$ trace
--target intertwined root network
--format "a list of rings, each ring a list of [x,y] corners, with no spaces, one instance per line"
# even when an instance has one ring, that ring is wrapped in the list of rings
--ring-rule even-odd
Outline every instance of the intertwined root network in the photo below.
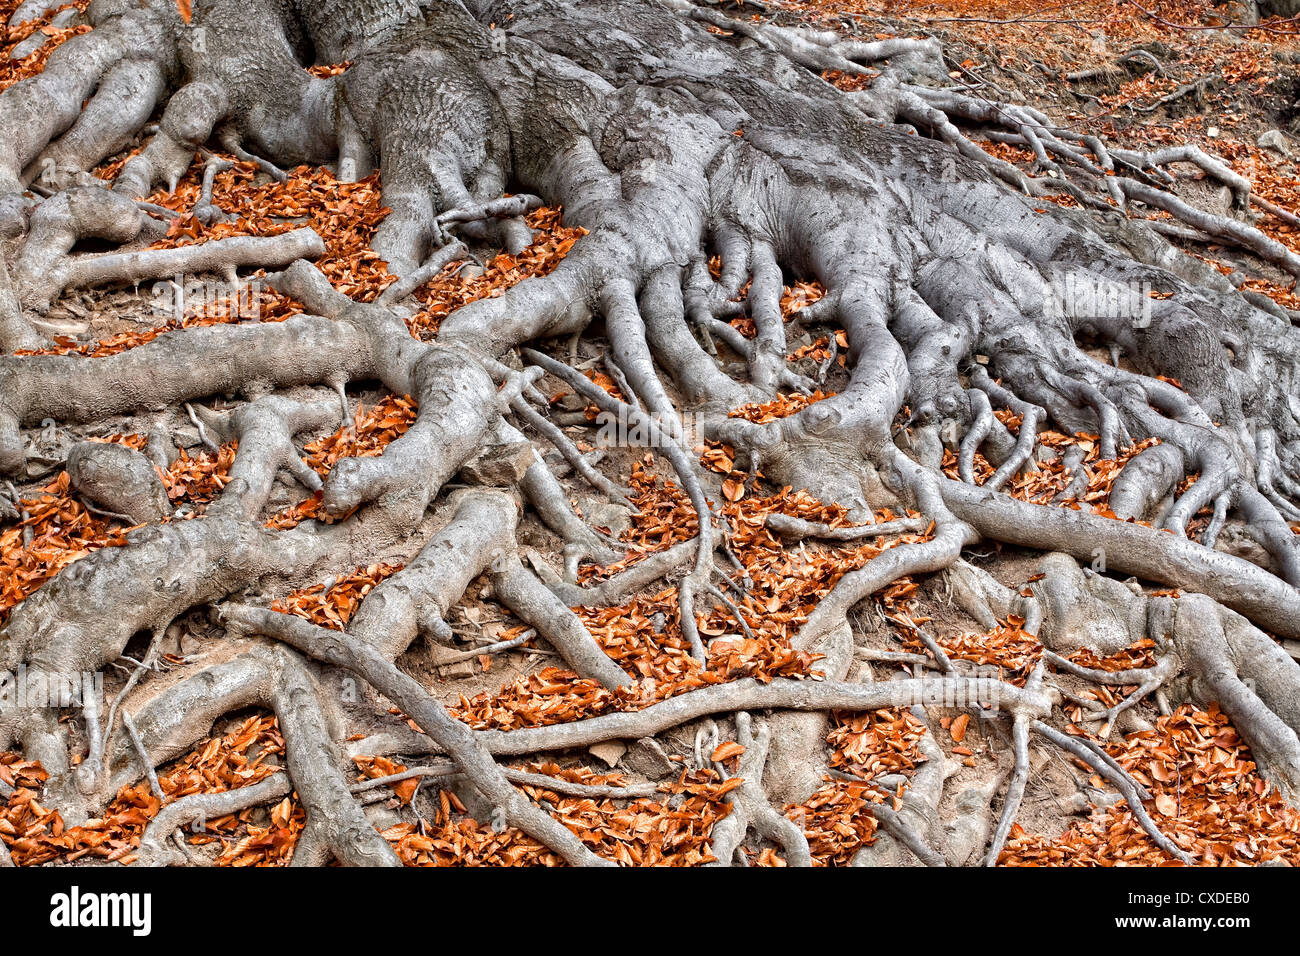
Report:
[[[791,864],[810,862],[807,839],[770,802],[804,800],[822,778],[829,711],[940,706],[957,697],[1010,734],[1015,761],[994,823],[989,786],[954,825],[935,820],[946,776],[941,755],[913,780],[902,809],[876,811],[884,836],[926,863],[997,860],[1026,790],[1031,735],[1084,762],[1118,790],[1161,850],[1190,860],[1146,815],[1147,791],[1092,742],[1062,733],[1056,672],[1139,690],[1105,713],[1107,724],[1150,694],[1219,702],[1267,775],[1290,798],[1300,786],[1300,670],[1271,637],[1300,637],[1300,425],[1300,337],[1284,309],[1234,286],[1119,211],[1138,202],[1299,275],[1296,254],[1235,218],[1205,214],[1160,188],[1163,165],[1194,161],[1247,202],[1250,185],[1197,150],[1138,155],[1059,129],[1033,108],[986,102],[950,86],[933,40],[854,41],[678,0],[523,0],[513,3],[395,0],[196,0],[188,17],[170,0],[92,0],[83,15],[93,28],[62,43],[41,73],[0,94],[0,226],[21,240],[0,294],[0,347],[0,376],[0,471],[24,479],[34,430],[49,422],[73,425],[230,395],[243,399],[223,412],[191,411],[201,431],[238,444],[225,489],[200,518],[175,521],[155,476],[167,449],[81,444],[66,465],[83,496],[142,528],[70,565],[12,610],[0,631],[0,668],[30,675],[93,672],[113,663],[141,631],[153,638],[143,666],[106,714],[93,702],[79,715],[89,752],[76,754],[55,709],[0,714],[0,750],[16,744],[50,773],[49,799],[74,823],[203,738],[221,715],[254,705],[274,710],[286,743],[286,773],[308,812],[294,862],[398,863],[345,780],[338,708],[324,688],[338,668],[370,683],[423,731],[391,746],[444,753],[485,804],[573,865],[607,863],[522,790],[496,759],[644,738],[711,715],[732,716],[744,754],[729,816],[713,830],[715,856],[728,864],[749,831],[777,845]],[[791,545],[923,531],[840,578],[788,643],[818,659],[822,679],[734,680],[577,722],[507,731],[472,731],[394,663],[419,635],[446,638],[448,613],[476,577],[577,672],[611,690],[636,686],[570,608],[618,605],[668,574],[676,579],[680,634],[701,661],[710,654],[696,609],[745,595],[725,526],[692,445],[701,437],[734,449],[738,468],[847,508],[856,525],[835,526],[775,515],[770,527]],[[199,219],[221,221],[212,181],[228,162],[206,151],[211,144],[279,179],[298,164],[330,164],[344,182],[380,172],[387,215],[372,241],[396,281],[379,297],[344,295],[313,264],[325,242],[310,228],[152,248],[175,214],[145,199],[208,156]],[[618,560],[617,545],[583,521],[534,439],[551,444],[575,475],[616,500],[624,495],[547,415],[556,382],[640,431],[698,515],[698,534],[596,584],[579,582],[580,564]],[[850,683],[854,607],[904,576],[945,573],[962,607],[990,627],[1014,614],[1049,650],[1023,683],[976,681],[927,634],[923,673],[901,681]],[[65,290],[252,269],[301,309],[285,321],[186,327],[108,357],[47,354],[41,316]],[[410,334],[411,293],[476,246],[519,252],[533,240],[525,217],[544,202],[587,231],[554,270],[452,311],[428,339]],[[419,556],[371,590],[343,632],[257,606],[241,595],[271,582],[285,589],[370,560],[417,534]],[[847,382],[839,392],[765,423],[729,412],[819,385],[794,366],[780,297],[790,274],[819,282],[825,294],[794,321],[844,333]],[[379,456],[341,459],[321,480],[294,443],[348,419],[346,385],[370,380],[419,404],[416,421]],[[1077,479],[1043,504],[1006,493],[1028,464],[1063,457],[1067,474],[1082,475],[1083,449],[1039,440],[1048,429],[1093,435],[1102,460],[1129,456],[1102,517],[1077,508]],[[173,620],[210,605],[232,653],[153,694],[131,693]],[[139,847],[142,861],[171,862],[177,828],[285,795],[281,774],[248,788],[182,798],[157,815]],[[1011,590],[960,559],[981,538],[1052,553],[1031,590]],[[541,343],[580,337],[600,317],[616,390],[604,390]],[[526,507],[567,542],[565,574],[546,574],[522,559],[515,524]],[[284,474],[322,495],[322,515],[284,531],[266,525],[268,497]],[[1117,672],[1085,668],[1066,656],[1082,647],[1104,654],[1147,638],[1156,642],[1154,666]],[[972,125],[1032,150],[1051,177],[1030,179],[966,137]],[[1135,309],[1080,308],[1069,289],[1142,290]],[[872,63],[881,73],[866,89],[847,93],[821,79],[827,69],[856,74]],[[145,139],[108,184],[87,174],[145,132]],[[1099,567],[1167,587],[1154,595],[1093,572]],[[900,526],[871,523],[880,508],[911,515]],[[1204,508],[1213,515],[1196,542],[1187,529]],[[125,249],[73,254],[88,239]],[[1103,214],[1051,205],[1050,192]],[[727,320],[745,314],[752,337]]]

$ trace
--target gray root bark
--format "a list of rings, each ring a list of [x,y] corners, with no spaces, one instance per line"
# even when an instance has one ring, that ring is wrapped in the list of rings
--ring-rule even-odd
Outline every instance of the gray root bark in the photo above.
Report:
[[[169,0],[94,0],[86,16],[95,29],[62,44],[42,74],[0,93],[0,229],[27,233],[11,272],[0,268],[0,349],[7,353],[43,345],[35,317],[65,290],[196,272],[282,268],[269,281],[306,311],[281,323],[180,329],[110,358],[0,355],[0,473],[21,480],[28,472],[27,430],[51,420],[71,424],[231,395],[245,404],[194,413],[210,433],[240,442],[229,485],[201,520],[174,521],[150,460],[119,446],[78,444],[66,462],[77,492],[144,528],[72,565],[14,609],[0,630],[0,668],[72,674],[114,662],[137,632],[160,635],[181,613],[215,604],[229,624],[233,656],[124,709],[137,735],[103,727],[104,751],[73,769],[66,729],[50,712],[0,716],[0,748],[16,741],[51,772],[50,790],[72,823],[203,736],[223,713],[251,705],[274,709],[287,739],[287,780],[166,807],[145,838],[143,858],[169,863],[168,837],[193,814],[261,799],[292,783],[309,814],[296,862],[395,863],[346,785],[328,665],[361,675],[429,733],[403,745],[445,751],[484,798],[571,863],[599,862],[572,833],[517,791],[492,757],[563,750],[617,738],[640,739],[707,715],[736,714],[747,779],[713,838],[726,863],[751,829],[803,864],[808,846],[771,803],[802,801],[823,779],[828,710],[935,705],[966,678],[846,684],[853,648],[849,611],[902,576],[949,571],[983,624],[1021,612],[1061,661],[1085,607],[1103,606],[1116,636],[1153,635],[1163,651],[1158,673],[1139,675],[1141,697],[1184,675],[1195,699],[1224,706],[1270,778],[1292,797],[1300,783],[1300,672],[1263,632],[1300,637],[1300,544],[1286,522],[1300,517],[1300,339],[1286,310],[1246,295],[1139,224],[1033,204],[1046,187],[976,148],[956,123],[1031,147],[1073,195],[1164,209],[1199,230],[1294,271],[1300,261],[1239,219],[1204,214],[1143,181],[1105,173],[1192,161],[1248,203],[1250,185],[1199,151],[1130,156],[1056,128],[1031,107],[997,107],[939,87],[946,72],[933,41],[849,42],[829,33],[740,21],[681,0],[450,2],[308,0],[198,3],[188,24]],[[840,580],[790,642],[820,659],[824,680],[739,681],[570,725],[472,733],[393,663],[419,636],[446,639],[448,613],[477,575],[577,672],[614,690],[630,683],[569,607],[615,605],[693,560],[678,586],[682,632],[699,658],[708,655],[694,612],[724,541],[678,415],[686,410],[737,451],[737,465],[847,507],[855,521],[903,504],[922,517],[851,530],[774,517],[780,537],[840,540],[931,528],[927,541],[895,547]],[[399,282],[376,304],[352,302],[307,261],[325,248],[311,229],[166,249],[77,254],[78,241],[138,242],[160,232],[138,199],[177,182],[210,140],[275,177],[299,163],[333,163],[344,180],[381,168],[386,217],[373,241]],[[591,587],[576,584],[579,562],[618,554],[577,516],[545,459],[517,454],[528,432],[548,441],[576,474],[615,500],[623,496],[547,415],[538,380],[544,372],[640,426],[700,515],[700,534]],[[994,858],[1019,803],[1029,734],[1072,752],[1049,725],[1056,692],[997,687],[1018,754],[996,830],[989,819],[990,787],[958,794],[962,819],[943,827],[934,818],[948,769],[933,755],[914,779],[902,809],[880,814],[884,837],[855,863],[911,856],[928,864]],[[532,238],[521,216],[542,200],[588,231],[553,272],[453,311],[430,343],[414,340],[396,311],[418,283],[474,246],[521,250]],[[481,485],[446,503],[451,516],[404,569],[371,590],[344,634],[227,600],[250,586],[313,580],[395,546],[417,530],[455,476]],[[1016,501],[1000,491],[1035,458],[1038,426],[1096,433],[1107,458],[1142,439],[1160,440],[1127,465],[1111,497],[1119,521]],[[418,402],[417,421],[378,457],[342,459],[321,482],[294,443],[333,419],[336,399],[303,388],[371,380]],[[791,362],[779,301],[787,275],[819,280],[827,295],[797,321],[847,334],[847,380],[837,394],[764,426],[726,415],[738,405],[813,385]],[[1060,554],[1032,600],[1011,595],[964,569],[961,550],[982,538],[1065,554],[1189,592],[1176,600],[1107,591]],[[600,315],[622,403],[528,342],[581,334]],[[270,531],[263,516],[276,479],[286,475],[314,492],[337,522]],[[526,568],[514,536],[522,501],[566,541],[564,578]],[[1140,321],[1062,305],[1059,290],[1071,283],[1149,290]],[[159,126],[108,189],[79,175],[131,142],[160,103]],[[873,64],[882,75],[865,93],[842,94],[819,74]],[[1245,559],[1214,547],[1228,520],[1255,543]],[[1140,789],[1110,766],[1104,771],[1143,819]],[[1077,344],[1087,337],[1130,362],[1099,363]],[[353,62],[339,77],[309,74],[308,50],[322,63]],[[1193,542],[1187,528],[1202,507],[1214,510],[1210,530]],[[724,321],[743,310],[758,331],[749,341]],[[972,483],[977,451],[996,467],[983,488]],[[945,446],[958,457],[960,482],[937,472]],[[1004,408],[1022,418],[1016,435],[993,415]],[[724,367],[717,342],[742,360]]]

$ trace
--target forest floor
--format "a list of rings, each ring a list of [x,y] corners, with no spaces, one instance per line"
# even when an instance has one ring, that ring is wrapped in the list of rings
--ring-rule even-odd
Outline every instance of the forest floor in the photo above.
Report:
[[[1042,2],[987,0],[911,3],[882,0],[770,0],[761,17],[838,29],[861,37],[936,36],[944,41],[951,73],[1002,101],[1033,103],[1060,124],[1133,148],[1194,143],[1251,181],[1255,195],[1283,210],[1300,211],[1300,21],[1237,30],[1239,10],[1198,0]],[[607,652],[641,681],[634,693],[613,693],[568,671],[549,649],[530,640],[492,654],[472,652],[528,632],[475,583],[451,615],[453,643],[417,642],[398,663],[475,729],[515,729],[634,709],[708,683],[815,674],[817,660],[790,650],[788,639],[842,575],[917,534],[786,550],[763,523],[775,511],[841,526],[846,511],[738,472],[726,445],[697,446],[716,510],[728,520],[736,553],[753,583],[741,607],[751,633],[740,634],[728,607],[706,609],[701,632],[714,640],[707,665],[694,660],[675,623],[675,588],[663,583],[617,608],[575,609]],[[1098,739],[1152,793],[1157,822],[1204,864],[1300,863],[1300,818],[1256,772],[1249,750],[1220,712],[1184,706],[1164,717],[1148,701],[1125,713],[1114,728],[1099,726],[1076,704],[1069,731]],[[513,766],[574,783],[658,785],[654,794],[633,800],[564,795],[536,785],[525,788],[603,855],[627,864],[694,865],[708,861],[711,827],[724,816],[739,754],[729,722],[703,719],[661,735]],[[94,550],[123,544],[126,523],[95,512],[71,490],[61,464],[71,443],[90,438],[142,447],[152,429],[166,428],[181,452],[163,479],[178,519],[199,514],[223,485],[235,448],[211,448],[185,411],[176,409],[45,430],[31,480],[10,490],[23,514],[0,525],[0,618],[59,571]],[[1003,735],[960,712],[931,709],[929,730],[906,709],[838,715],[827,740],[835,772],[810,800],[784,809],[807,833],[816,864],[842,865],[875,836],[872,806],[897,799],[934,746],[960,767],[947,792],[1009,773],[1011,750]],[[212,201],[236,219],[204,226],[192,214],[202,184],[200,162],[172,194],[158,192],[149,201],[180,212],[159,247],[235,235],[272,235],[309,223],[328,245],[318,265],[339,290],[371,300],[392,280],[368,243],[384,214],[377,176],[343,185],[326,169],[298,168],[284,184],[234,160],[216,179]],[[1044,751],[1036,755],[1024,807],[999,861],[1007,866],[1170,863],[1123,804],[1098,808],[1081,798],[1091,770]],[[559,863],[557,857],[517,831],[480,824],[435,777],[365,789],[364,781],[404,771],[406,765],[359,751],[353,754],[357,791],[373,821],[408,865]],[[889,679],[892,653],[921,651],[910,627],[924,622],[950,655],[1022,684],[1044,651],[1014,617],[988,632],[957,609],[939,577],[898,581],[859,608],[852,680]],[[192,324],[285,319],[301,310],[292,300],[260,287],[236,309],[201,299],[176,310],[176,288],[160,285],[61,295],[41,321],[61,352],[107,356]],[[18,865],[133,860],[143,829],[162,806],[146,782],[122,790],[102,817],[73,828],[40,802],[44,770],[17,753],[0,754],[0,778],[10,796],[0,808],[0,836]],[[695,534],[696,516],[665,465],[640,449],[609,447],[600,468],[634,490],[633,511],[564,478],[580,515],[625,543],[628,557],[613,567],[583,566],[587,584]],[[248,711],[223,718],[208,741],[158,771],[166,799],[250,785],[281,769],[284,748],[273,715]],[[447,269],[416,294],[425,307],[408,321],[413,336],[428,339],[454,308],[552,270],[581,234],[546,207],[529,216],[538,238],[526,251]],[[197,860],[235,866],[284,864],[304,826],[304,812],[292,794],[278,804],[211,821],[187,839]],[[351,425],[311,437],[303,457],[323,476],[344,456],[379,454],[415,420],[411,398],[350,387]],[[367,591],[412,558],[425,534],[390,553],[293,592],[250,595],[328,627],[343,628]],[[138,689],[143,699],[241,649],[197,610],[169,628],[159,668]],[[1184,249],[1290,309],[1300,309],[1295,291],[1277,270],[1231,248],[1187,243]],[[1041,554],[990,545],[965,557],[1017,591],[1036,580]],[[804,370],[832,394],[846,381],[827,335],[791,334]],[[363,691],[347,710],[351,741],[403,730],[405,716]],[[1126,458],[1102,462],[1085,434],[1054,438],[1088,449],[1089,490],[1076,505],[1105,515],[1107,494]],[[37,54],[13,62],[8,52],[31,32],[26,26],[0,43],[0,90],[37,71],[69,30],[38,26],[52,36]],[[283,482],[273,495],[271,525],[284,528],[322,515],[319,498]],[[519,538],[534,566],[561,569],[563,542],[532,517],[523,518]],[[1049,502],[1066,478],[1044,466],[1019,477],[1010,492],[1019,499]],[[1191,171],[1172,188],[1200,207],[1225,212],[1232,197]],[[1257,227],[1300,252],[1300,221],[1260,209]],[[600,371],[601,340],[588,335],[576,345],[576,365],[609,390],[617,386]],[[1110,705],[1133,688],[1105,688],[1060,673],[1077,698]],[[789,319],[821,295],[819,286],[789,278],[782,309]],[[1085,666],[1116,670],[1150,663],[1150,642],[1145,642]],[[792,396],[741,411],[755,422],[789,415],[811,399]],[[109,697],[126,681],[144,647],[132,645],[104,678]],[[551,397],[556,415],[596,417],[586,401],[564,390]],[[987,150],[1038,177],[1031,152],[983,141]],[[784,865],[774,845],[747,845],[753,865]],[[594,450],[592,429],[565,429],[583,451]],[[866,72],[826,78],[849,88],[872,80]],[[445,502],[425,516],[430,529],[449,519]],[[96,171],[105,179],[130,151]],[[5,20],[17,4],[0,0]]]

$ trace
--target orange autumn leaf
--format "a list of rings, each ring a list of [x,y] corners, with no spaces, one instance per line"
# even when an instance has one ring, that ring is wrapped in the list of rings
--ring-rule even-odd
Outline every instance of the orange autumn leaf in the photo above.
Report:
[[[412,778],[392,784],[392,788],[403,805],[409,805],[414,797],[419,784],[419,780],[415,778]]]
[[[736,741],[730,741],[721,744],[715,748],[711,756],[711,760],[715,762],[723,762],[734,757],[741,756],[747,749]]]
[[[286,826],[292,811],[292,804],[290,799],[287,797],[272,810],[271,817],[274,824],[281,827]]]
[[[970,719],[969,714],[962,714],[953,721],[950,727],[950,734],[955,743],[960,743],[963,741]]]

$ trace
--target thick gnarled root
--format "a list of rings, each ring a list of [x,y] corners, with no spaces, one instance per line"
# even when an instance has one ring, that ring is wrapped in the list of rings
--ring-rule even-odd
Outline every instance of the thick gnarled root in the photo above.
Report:
[[[501,810],[507,822],[518,827],[551,848],[573,865],[609,865],[584,847],[575,835],[524,797],[510,783],[470,729],[453,718],[414,681],[386,659],[372,646],[287,615],[247,607],[229,606],[222,612],[227,623],[249,631],[266,633],[322,661],[351,670],[366,679],[413,717],[457,762],[483,796]],[[349,805],[356,807],[348,794]]]
[[[174,71],[176,64],[176,34],[182,23],[176,5],[158,0],[147,4],[96,3],[92,32],[73,38],[54,52],[40,75],[25,80],[0,94],[0,126],[6,131],[0,151],[0,233],[12,236],[23,230],[26,209],[23,193],[26,182],[45,176],[50,187],[62,186],[68,173],[84,170],[121,147],[135,131],[134,122],[143,125],[159,96],[162,78]]]
[[[181,329],[111,357],[0,355],[0,472],[27,476],[26,430],[50,420],[71,425],[188,403],[201,437],[239,443],[223,492],[198,520],[175,520],[149,458],[118,445],[77,444],[67,462],[71,487],[100,509],[147,526],[73,564],[14,608],[0,631],[0,666],[54,675],[113,663],[141,631],[151,649],[117,701],[79,714],[93,744],[79,767],[52,712],[3,718],[0,735],[50,770],[52,798],[74,821],[201,738],[221,715],[249,705],[272,708],[286,737],[286,771],[249,788],[167,804],[143,840],[145,862],[174,862],[168,842],[185,822],[297,791],[309,816],[294,862],[396,863],[343,776],[340,720],[326,689],[340,667],[395,703],[423,730],[404,745],[450,756],[435,775],[460,776],[490,808],[573,864],[603,863],[570,829],[515,788],[530,781],[494,760],[658,735],[699,718],[734,714],[744,780],[711,838],[720,862],[731,863],[751,830],[797,865],[812,862],[807,839],[772,803],[801,802],[822,782],[829,711],[946,706],[955,695],[1010,736],[1010,761],[996,821],[993,783],[943,796],[950,768],[932,744],[899,809],[880,808],[881,838],[854,862],[995,863],[1025,800],[1033,740],[1076,757],[1113,785],[1160,848],[1186,860],[1142,809],[1149,795],[1103,751],[1052,726],[1062,678],[1138,688],[1117,704],[1088,714],[1108,730],[1152,695],[1220,702],[1270,778],[1292,796],[1300,780],[1300,669],[1258,628],[1300,637],[1300,549],[1286,522],[1300,516],[1300,428],[1293,399],[1300,349],[1288,316],[1239,294],[1222,278],[1180,263],[1144,229],[1041,211],[1002,184],[1036,195],[1047,187],[981,151],[957,125],[978,124],[1030,149],[1071,195],[1162,209],[1204,233],[1294,270],[1296,257],[1232,217],[1208,216],[1148,183],[1169,162],[1193,162],[1247,204],[1250,190],[1210,157],[1192,152],[1129,155],[1054,127],[1032,107],[1000,107],[939,87],[947,71],[934,41],[853,42],[833,34],[738,20],[695,4],[519,0],[492,31],[457,4],[374,3],[373,33],[353,37],[336,0],[201,4],[188,24],[170,3],[96,5],[93,30],[56,52],[43,75],[0,94],[0,227],[25,222],[24,184],[39,188],[12,281],[0,274],[0,347],[28,350],[44,342],[34,317],[65,291],[184,273],[282,268],[267,280],[306,310],[284,322]],[[849,545],[875,535],[916,534],[839,578],[787,642],[813,656],[822,679],[735,680],[569,724],[472,732],[394,662],[420,637],[447,642],[450,612],[476,577],[580,676],[625,693],[635,679],[607,655],[571,606],[615,606],[689,563],[677,585],[680,635],[702,667],[710,660],[697,606],[715,597],[750,625],[712,578],[728,538],[693,442],[704,437],[734,448],[736,469],[843,506],[853,527],[766,515],[773,540]],[[168,248],[76,255],[78,241],[138,242],[160,231],[142,197],[160,184],[172,189],[210,139],[275,178],[295,164],[335,162],[344,181],[381,167],[387,216],[371,244],[399,280],[377,303],[353,302],[307,262],[326,248],[310,228]],[[698,533],[594,585],[579,585],[583,561],[616,562],[619,549],[579,518],[567,489],[524,435],[543,438],[579,479],[616,502],[626,496],[547,412],[543,374],[632,429],[671,470],[698,522]],[[1049,650],[1023,687],[966,677],[925,633],[936,674],[852,684],[853,609],[901,578],[946,572],[981,625],[1019,615]],[[586,232],[552,271],[452,311],[430,343],[413,338],[397,310],[447,263],[491,247],[519,253],[533,238],[522,217],[545,200]],[[234,594],[309,581],[401,545],[414,558],[369,591],[344,631],[332,631]],[[377,455],[343,457],[322,479],[295,444],[348,415],[347,385],[372,380],[419,406],[415,421]],[[1047,506],[1015,499],[1049,428],[1093,434],[1106,461],[1144,442],[1110,492],[1115,520],[1067,507],[1088,491],[1084,452],[1065,452],[1071,483]],[[1054,558],[1030,595],[1010,593],[958,562],[981,539],[1068,554],[1186,592],[1154,597]],[[180,614],[211,605],[234,653],[155,693],[146,677],[166,629]],[[1056,279],[1133,284],[1160,294],[1143,324],[1056,309]],[[789,275],[819,281],[826,295],[797,319],[837,343],[814,377],[792,357],[782,291]],[[1069,661],[1087,622],[1118,650],[1148,635],[1160,651],[1155,666],[1105,673]],[[617,398],[539,340],[581,336],[599,315]],[[107,191],[58,168],[84,169],[127,144],[171,85],[157,131]],[[264,523],[277,480],[319,493],[326,521],[275,532]],[[564,575],[524,563],[516,538],[522,505],[564,540]],[[844,94],[819,76],[870,64],[882,73],[868,93]],[[1263,555],[1256,564],[1214,548],[1230,528],[1244,527]],[[321,59],[354,61],[340,79],[307,72],[309,48]],[[436,533],[429,513],[452,481],[464,482]],[[202,218],[210,221],[217,160],[206,168]],[[794,415],[765,415],[792,393],[803,393]],[[911,515],[873,524],[866,517],[884,506]],[[1085,338],[1111,350],[1109,365],[1083,350]]]

